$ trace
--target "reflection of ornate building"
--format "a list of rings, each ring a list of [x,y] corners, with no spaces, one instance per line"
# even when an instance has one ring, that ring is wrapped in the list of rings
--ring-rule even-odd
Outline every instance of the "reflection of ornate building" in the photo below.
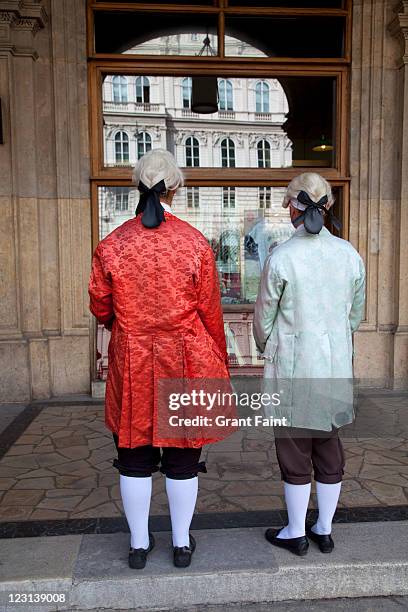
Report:
[[[191,77],[106,76],[103,87],[104,133],[105,161],[107,166],[132,166],[146,151],[156,147],[163,147],[173,152],[180,166],[195,167],[289,167],[292,161],[291,143],[282,128],[288,108],[285,94],[277,79],[218,79],[219,101],[219,112],[209,115],[202,115],[191,112]],[[189,187],[179,192],[175,204],[175,211],[201,229],[209,240],[218,240],[222,232],[236,231],[242,243],[245,211],[260,209],[264,215],[277,217],[276,222],[284,222],[288,217],[281,208],[282,190],[263,187],[258,189],[229,187],[209,188]],[[100,198],[100,214],[104,235],[134,213],[137,203],[137,193],[133,190],[104,188]],[[197,34],[185,34],[175,37],[168,37],[139,46],[130,52],[147,52],[146,46],[154,44],[156,50],[161,45],[166,54],[175,44],[175,51],[196,43]],[[219,260],[220,270],[226,264]],[[239,267],[239,261],[235,261],[232,267]],[[230,45],[239,43],[230,38]],[[226,214],[229,220],[226,227]]]

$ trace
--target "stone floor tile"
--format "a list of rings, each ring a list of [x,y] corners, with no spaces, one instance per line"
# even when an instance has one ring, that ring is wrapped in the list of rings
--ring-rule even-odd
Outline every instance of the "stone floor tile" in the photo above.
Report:
[[[27,470],[30,469],[38,469],[39,465],[35,457],[31,456],[12,456],[7,453],[1,460],[0,466],[3,467],[22,468]]]
[[[161,491],[157,492],[153,491],[152,498],[156,504],[163,505],[164,505],[168,504],[168,500],[167,495],[165,491]]]
[[[0,521],[17,521],[26,520],[30,518],[33,511],[33,507],[11,506],[0,505]]]
[[[36,455],[36,460],[40,466],[44,468],[48,467],[52,468],[57,465],[65,464],[67,461],[66,457],[62,456],[53,449],[52,452],[48,453],[40,454]]]
[[[52,415],[51,419],[45,408],[39,415],[36,419],[37,423],[43,424],[48,427],[51,420],[52,424],[51,427],[66,427],[69,425],[70,417],[68,416],[60,416]]]
[[[199,512],[226,512],[241,511],[244,509],[239,504],[233,503],[227,499],[223,498],[213,493],[207,496],[203,495],[200,495],[197,500],[196,511]]]
[[[229,501],[240,506],[245,510],[250,511],[259,511],[277,509],[284,509],[284,503],[282,498],[278,496],[240,496],[238,497],[228,496],[228,501]]]
[[[351,457],[347,459],[346,465],[346,469],[348,473],[353,475],[356,476],[358,475],[363,463],[363,457],[355,456],[356,457]]]
[[[55,472],[61,475],[76,475],[79,471],[79,474],[86,476],[93,474],[93,473],[89,465],[85,460],[81,459],[82,460],[70,461],[66,463],[54,466],[53,468]]]
[[[361,470],[360,471],[359,478],[363,480],[369,479],[370,480],[382,480],[387,478],[390,474],[390,470],[384,467],[376,465],[372,465],[365,461]],[[346,471],[348,471],[348,465],[346,462]]]
[[[231,481],[242,480],[246,481],[257,480],[264,481],[273,477],[273,472],[270,466],[262,464],[261,466],[250,465],[244,472],[241,465],[234,465],[222,466],[218,465],[218,472],[222,481]]]
[[[256,481],[237,481],[226,484],[222,490],[222,495],[227,498],[231,496],[264,496],[269,497],[283,494],[283,484],[279,481],[268,480],[264,482]]]
[[[121,516],[121,513],[117,507],[114,502],[108,502],[97,507],[97,517],[110,517]],[[95,515],[95,508],[85,510],[72,512],[70,515],[71,518],[93,518]]]
[[[403,488],[398,486],[375,481],[366,481],[365,487],[374,495],[379,499],[381,503],[392,505],[407,504],[408,500],[404,493]]]
[[[242,462],[244,466],[249,463],[255,462],[257,463],[265,461],[265,462],[268,461],[268,455],[266,451],[262,451],[258,450],[259,451],[245,451],[241,452],[241,462]]]
[[[61,429],[53,434],[52,433],[52,437],[53,441],[61,439],[69,438],[75,435],[75,429],[66,427]]]
[[[15,468],[7,466],[2,466],[0,463],[0,478],[15,478],[19,475],[25,472],[27,472],[27,470],[23,468]]]
[[[372,451],[366,451],[364,455],[365,461],[373,465],[379,465],[383,466],[390,465],[398,465],[400,462],[396,459],[392,459],[382,454]]]
[[[62,497],[81,496],[81,499],[86,496],[90,494],[93,490],[93,488],[85,489],[79,489],[62,488],[58,489],[51,489],[45,492],[45,498],[58,498]]]
[[[346,506],[372,506],[381,505],[381,502],[373,495],[368,491],[364,489],[357,490],[341,493],[341,499],[342,503]]]
[[[41,502],[37,504],[37,509],[49,509],[65,511],[70,511],[76,508],[83,499],[83,496],[68,496],[70,497],[52,498],[44,498]]]
[[[55,488],[55,482],[53,478],[47,477],[42,478],[35,478],[29,479],[19,480],[15,486],[15,489],[41,489],[45,490],[48,489]]]
[[[100,487],[91,492],[88,496],[84,498],[80,505],[77,508],[78,513],[103,504],[110,501],[109,492],[107,487]]]
[[[54,446],[50,445],[43,445],[45,446],[40,445],[36,447],[35,447],[33,451],[33,452],[35,455],[40,454],[55,453],[55,449]]]
[[[373,439],[365,446],[368,448],[389,449],[393,449],[400,446],[404,440],[401,438],[376,438],[378,439]]]
[[[211,462],[211,464],[219,463],[220,464],[241,464],[241,455],[240,451],[235,450],[227,451],[216,451],[210,451],[208,455],[208,462]]]
[[[349,455],[363,455],[365,451],[365,449],[361,447],[352,445],[353,446],[345,446],[346,457]]]
[[[225,483],[221,481],[217,478],[208,478],[204,475],[200,475],[199,480],[199,485],[200,489],[203,489],[211,491],[214,490],[222,489],[225,487]]]
[[[43,436],[39,434],[23,434],[17,441],[16,439],[15,445],[21,445],[36,444],[41,443],[42,439],[43,441]]]
[[[108,460],[112,461],[115,456],[116,458],[116,451],[114,445],[106,446],[90,452],[89,461],[92,464],[97,464]]]
[[[79,446],[75,446],[59,447],[59,454],[69,459],[74,460],[87,459],[90,455],[90,451],[88,447],[83,444]]]
[[[107,444],[111,444],[112,442],[111,438],[109,438],[105,436],[101,437],[97,436],[98,437],[92,438],[88,441],[88,448],[91,450],[95,450],[102,447],[106,446]],[[114,449],[114,444],[113,447]]]
[[[83,478],[78,478],[78,476],[56,476],[56,484],[58,488],[62,488],[85,489],[91,488],[93,489],[97,487],[97,475],[94,475]]]
[[[82,435],[67,435],[63,437],[54,438],[54,444],[57,449],[64,449],[78,446],[81,447],[85,445],[85,437]]]
[[[43,508],[36,508],[29,517],[31,521],[32,520],[44,520],[63,519],[67,519],[70,517],[70,513],[67,511],[60,511],[51,509]]]
[[[357,480],[351,479],[344,479],[342,483],[342,487],[341,488],[342,492],[347,492],[352,491],[357,489],[361,489],[361,485]]]
[[[21,490],[13,489],[6,492],[3,498],[2,503],[6,506],[30,506],[32,507],[39,503],[44,496],[44,491],[32,490]]]
[[[266,451],[271,449],[273,445],[273,442],[268,440],[246,439],[243,442],[243,452],[258,451]]]
[[[6,478],[2,477],[1,479],[0,477],[0,490],[4,491],[5,490],[11,489],[14,484],[16,483],[16,479],[12,478]]]
[[[117,500],[121,498],[120,489],[120,488],[119,484],[115,484],[109,488],[109,495],[112,500]]]
[[[397,474],[388,474],[386,478],[387,484],[390,484],[399,485],[403,487],[408,487],[408,477],[406,476],[401,475]]]
[[[101,486],[109,486],[118,482],[119,478],[119,474],[117,470],[114,470],[114,472],[100,474],[99,478],[99,482]]]
[[[23,473],[16,477],[18,480],[26,478],[30,478],[49,477],[49,476],[54,477],[55,473],[48,469],[42,468],[26,472]]]

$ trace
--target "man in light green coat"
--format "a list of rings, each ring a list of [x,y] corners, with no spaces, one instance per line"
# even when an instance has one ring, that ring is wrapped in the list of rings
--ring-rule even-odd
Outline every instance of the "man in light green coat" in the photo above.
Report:
[[[352,385],[353,371],[353,333],[358,327],[363,315],[365,296],[365,271],[362,259],[350,243],[334,236],[322,225],[327,214],[335,225],[339,223],[330,213],[333,198],[330,186],[324,178],[315,173],[304,173],[294,178],[288,187],[283,206],[290,207],[291,220],[296,230],[290,239],[275,248],[265,263],[254,313],[254,336],[258,349],[265,360],[264,377],[264,390],[272,393],[279,392],[281,405],[273,408],[273,415],[283,417],[284,426],[275,429],[276,451],[284,484],[289,523],[279,531],[268,529],[265,535],[269,542],[300,555],[306,554],[309,546],[306,535],[316,543],[322,552],[331,552],[334,545],[331,536],[331,524],[339,498],[344,467],[344,455],[337,428],[352,422],[354,417]],[[314,470],[319,511],[318,521],[306,533],[305,522],[310,494],[312,465]]]

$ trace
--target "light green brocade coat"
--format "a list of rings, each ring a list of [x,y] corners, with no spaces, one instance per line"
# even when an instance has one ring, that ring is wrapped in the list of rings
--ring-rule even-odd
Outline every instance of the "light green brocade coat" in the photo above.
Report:
[[[270,406],[265,410],[266,414],[286,417],[290,426],[327,431],[352,422],[354,417],[353,398],[353,347],[352,334],[358,327],[363,315],[365,296],[365,271],[362,259],[350,243],[334,236],[324,226],[318,235],[309,234],[301,224],[289,240],[276,247],[265,263],[254,313],[254,335],[257,346],[265,360],[264,377],[264,392],[280,392],[281,404],[279,408]]]

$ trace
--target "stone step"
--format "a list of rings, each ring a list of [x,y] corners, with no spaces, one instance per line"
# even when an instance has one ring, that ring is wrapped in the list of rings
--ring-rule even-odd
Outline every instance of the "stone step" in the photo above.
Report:
[[[336,524],[333,533],[336,545],[333,554],[323,556],[311,542],[308,556],[299,558],[284,550],[276,549],[265,541],[263,528],[194,530],[197,546],[191,567],[183,570],[173,567],[169,532],[156,533],[156,547],[149,556],[146,568],[141,571],[130,570],[127,564],[129,533],[55,536],[43,538],[20,538],[0,540],[0,610],[28,609],[32,612],[49,610],[136,609],[146,610],[163,609],[172,610],[190,606],[229,604],[237,602],[268,602],[359,597],[402,596],[408,594],[408,522],[397,522]],[[9,595],[36,594],[65,595],[65,601],[15,606]]]

